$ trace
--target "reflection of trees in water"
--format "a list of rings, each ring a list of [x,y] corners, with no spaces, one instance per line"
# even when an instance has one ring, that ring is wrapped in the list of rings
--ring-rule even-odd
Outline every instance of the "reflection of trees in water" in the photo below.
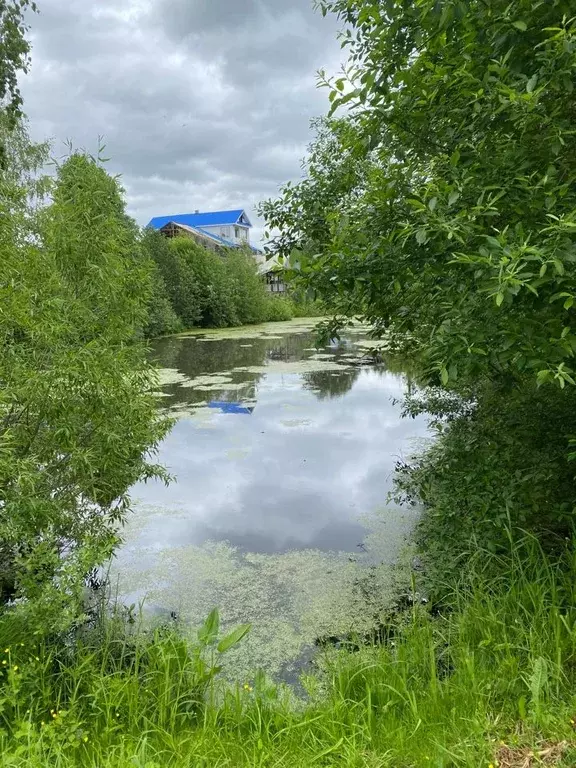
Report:
[[[299,335],[288,335],[281,340],[276,340],[273,342],[269,342],[269,346],[266,355],[268,359],[289,362],[299,361],[305,357],[305,351],[312,347],[315,339],[314,334],[307,333]]]
[[[313,348],[316,337],[313,333],[289,334],[280,339],[240,337],[231,339],[217,338],[212,341],[202,341],[192,337],[169,337],[152,342],[152,358],[160,367],[176,369],[191,379],[210,374],[230,375],[234,382],[245,380],[247,385],[239,389],[222,384],[218,389],[206,390],[175,385],[170,388],[171,401],[164,401],[163,405],[187,404],[192,406],[216,401],[237,402],[256,401],[258,385],[264,374],[231,373],[235,368],[265,365],[267,360],[293,362],[308,358],[307,350]],[[349,391],[360,374],[358,369],[348,369],[333,375],[334,371],[320,371],[303,374],[304,388],[313,390],[318,399],[341,397]],[[348,346],[344,343],[331,351],[338,358],[338,352],[346,350]]]
[[[312,390],[318,399],[337,398],[345,395],[352,387],[360,375],[360,368],[356,367],[342,371],[335,375],[333,371],[320,371],[307,373],[303,374],[304,386],[307,390]]]
[[[263,365],[266,355],[266,342],[261,339],[219,339],[212,341],[201,341],[194,338],[172,338],[157,340],[153,346],[153,357],[162,367],[176,368],[190,378],[213,373],[225,373],[237,367]],[[250,347],[240,346],[249,343]]]
[[[222,339],[203,341],[190,337],[169,337],[152,342],[152,357],[161,367],[177,369],[191,378],[201,375],[213,373],[224,373],[238,367],[264,365],[267,359],[290,361],[297,361],[305,356],[304,351],[312,346],[315,338],[313,334],[289,334],[281,339],[270,339],[265,337]]]

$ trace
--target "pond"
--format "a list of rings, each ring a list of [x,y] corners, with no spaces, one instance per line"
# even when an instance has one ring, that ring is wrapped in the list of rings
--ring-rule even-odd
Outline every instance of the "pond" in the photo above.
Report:
[[[125,530],[125,542],[112,568],[122,596],[136,603],[145,597],[146,609],[167,617],[172,611],[194,627],[217,605],[226,624],[252,622],[252,632],[227,658],[236,678],[260,667],[276,677],[290,678],[312,652],[316,638],[370,630],[390,598],[391,564],[400,556],[417,512],[387,504],[395,463],[413,452],[427,435],[426,419],[402,419],[400,400],[407,384],[404,377],[373,361],[365,328],[357,326],[326,347],[316,348],[315,320],[303,319],[283,323],[173,336],[152,343],[152,356],[161,369],[160,407],[177,417],[174,428],[161,446],[159,460],[176,479],[167,487],[159,482],[137,485],[132,492],[135,510]]]

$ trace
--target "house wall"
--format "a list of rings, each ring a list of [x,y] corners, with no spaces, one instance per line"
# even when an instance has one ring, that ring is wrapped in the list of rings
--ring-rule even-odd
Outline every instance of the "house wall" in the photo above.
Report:
[[[286,286],[283,279],[281,275],[277,272],[270,271],[265,274],[265,280],[266,286],[268,291],[272,293],[285,293],[286,289]]]
[[[216,226],[203,226],[202,229],[229,240],[236,243],[249,243],[249,228],[247,227],[236,225],[218,225]]]

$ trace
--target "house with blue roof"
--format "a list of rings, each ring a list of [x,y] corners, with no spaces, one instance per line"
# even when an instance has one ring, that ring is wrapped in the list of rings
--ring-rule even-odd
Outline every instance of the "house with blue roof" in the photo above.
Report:
[[[256,251],[250,244],[250,231],[252,225],[244,209],[231,210],[212,212],[197,212],[155,217],[151,219],[147,226],[157,230],[169,238],[183,235],[192,237],[203,246],[216,250],[223,248],[247,246]]]

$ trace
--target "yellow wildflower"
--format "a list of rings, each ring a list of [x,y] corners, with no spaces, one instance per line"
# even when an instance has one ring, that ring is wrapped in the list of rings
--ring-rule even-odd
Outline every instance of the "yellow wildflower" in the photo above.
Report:
[[[88,741],[88,736],[86,735],[83,736],[83,741],[86,742]]]
[[[13,671],[16,671],[20,668],[16,665],[13,666]]]

